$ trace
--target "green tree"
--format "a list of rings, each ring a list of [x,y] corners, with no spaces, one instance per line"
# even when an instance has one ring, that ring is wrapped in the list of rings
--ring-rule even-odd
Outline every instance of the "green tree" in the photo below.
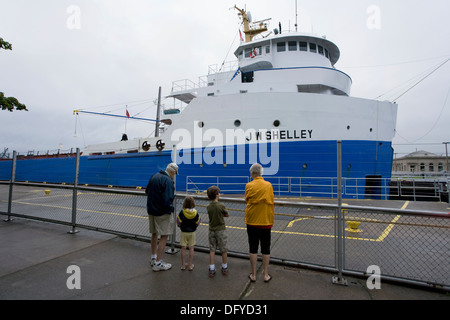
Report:
[[[5,97],[3,92],[0,92],[0,104],[1,110],[7,110],[11,112],[15,109],[16,110],[23,110],[28,111],[28,110],[25,105],[19,102],[16,98],[12,97]],[[0,38],[0,49],[8,50],[12,50],[12,45],[6,41],[3,40],[3,38]]]
[[[23,110],[28,111],[28,110],[25,105],[19,102],[16,98],[12,97],[5,97],[3,92],[0,92],[0,102],[1,110],[7,110],[11,112],[15,109],[18,110]]]
[[[11,50],[12,50],[12,45],[9,43],[5,41],[1,38],[0,39],[0,49]]]

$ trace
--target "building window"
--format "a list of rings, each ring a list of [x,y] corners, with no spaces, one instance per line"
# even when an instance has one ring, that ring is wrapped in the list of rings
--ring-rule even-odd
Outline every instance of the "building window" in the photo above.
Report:
[[[434,164],[433,163],[429,163],[429,172],[434,172]]]
[[[420,163],[420,170],[421,172],[425,172],[425,164],[424,163]]]
[[[284,42],[280,42],[278,43],[277,44],[277,52],[285,52],[286,50],[286,43]]]
[[[443,163],[438,163],[438,171],[441,172],[443,171]]]

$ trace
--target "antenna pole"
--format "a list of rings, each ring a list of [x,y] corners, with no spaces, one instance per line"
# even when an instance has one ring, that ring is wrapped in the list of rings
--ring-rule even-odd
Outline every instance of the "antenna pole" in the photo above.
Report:
[[[159,137],[160,118],[160,114],[161,100],[161,87],[159,87],[158,99],[157,110],[156,120],[155,129],[155,137]]]
[[[245,9],[239,9],[235,4],[234,8],[239,11],[241,16],[242,16],[244,29],[245,38],[245,42],[251,42],[254,37],[259,34],[263,32],[267,31],[267,26],[263,23],[264,19],[260,22],[259,27],[250,27],[250,23],[248,15]]]
[[[295,0],[295,13],[296,11],[295,20],[295,29],[296,33],[298,31],[297,28],[298,26],[297,21],[298,15],[297,4],[297,0]]]

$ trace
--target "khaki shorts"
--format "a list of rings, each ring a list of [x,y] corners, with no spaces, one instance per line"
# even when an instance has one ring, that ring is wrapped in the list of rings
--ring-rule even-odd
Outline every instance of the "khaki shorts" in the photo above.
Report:
[[[209,230],[209,235],[210,251],[213,251],[218,250],[222,253],[228,252],[227,251],[227,237],[226,230],[213,231]]]
[[[180,245],[183,247],[189,246],[187,247],[193,246],[197,243],[196,242],[195,232],[181,232],[180,239]]]
[[[149,219],[149,228],[150,234],[155,234],[155,233],[161,236],[167,235],[171,235],[173,234],[174,222],[173,215],[171,214],[165,214],[161,216],[158,216],[148,215]]]

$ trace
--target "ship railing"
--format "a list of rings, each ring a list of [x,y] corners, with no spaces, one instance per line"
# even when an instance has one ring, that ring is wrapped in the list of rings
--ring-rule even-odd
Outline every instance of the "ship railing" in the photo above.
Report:
[[[209,65],[208,70],[208,75],[223,72],[237,71],[239,64],[237,60],[232,60],[234,61],[226,61],[219,65],[220,64],[215,64]]]
[[[181,80],[177,80],[172,82],[172,93],[177,92],[195,89],[200,87],[199,84],[197,84],[191,80],[189,79],[183,79]]]
[[[213,64],[208,66],[208,74],[198,78],[198,84],[189,79],[185,79],[177,80],[172,82],[172,93],[195,89],[204,87],[208,86],[208,75],[215,74],[225,72],[236,71],[238,68],[238,60],[228,61],[220,65],[218,64]]]
[[[449,202],[449,181],[436,180],[423,182],[413,180],[409,181],[397,179],[374,177],[366,177],[364,178],[342,178],[342,197],[352,199],[373,199],[388,200],[409,199],[415,201],[423,200]],[[264,179],[272,183],[274,194],[278,196],[317,197],[336,199],[338,196],[338,183],[336,177],[275,177],[265,176]],[[249,176],[186,176],[186,192],[196,194],[205,194],[208,187],[215,185],[219,187],[222,193],[231,194],[243,193],[245,190],[245,185],[252,180]]]

